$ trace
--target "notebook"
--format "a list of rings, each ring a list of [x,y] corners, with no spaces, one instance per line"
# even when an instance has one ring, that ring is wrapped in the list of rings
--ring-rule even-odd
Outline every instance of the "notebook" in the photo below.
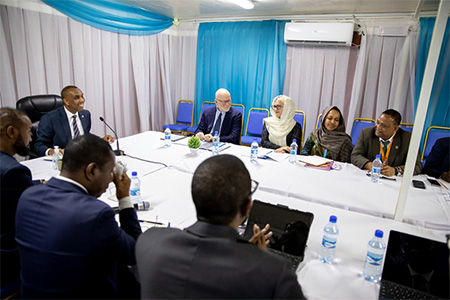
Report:
[[[390,232],[384,264],[379,295],[379,299],[449,299],[449,249],[447,244],[408,234],[399,232],[392,230]]]
[[[253,225],[256,224],[262,229],[266,224],[270,224],[270,229],[273,233],[268,246],[270,252],[284,257],[291,260],[294,271],[303,259],[310,228],[313,220],[313,214],[311,213],[290,209],[286,206],[276,205],[254,200],[247,223],[243,238],[249,240],[253,235]]]

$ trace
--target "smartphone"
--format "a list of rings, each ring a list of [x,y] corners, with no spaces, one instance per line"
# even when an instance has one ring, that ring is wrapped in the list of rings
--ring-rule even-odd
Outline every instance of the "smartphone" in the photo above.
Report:
[[[424,189],[426,188],[424,182],[419,180],[412,180],[413,186],[417,188]]]
[[[427,178],[427,179],[432,186],[436,186],[440,187],[441,186],[438,180],[437,180],[431,178]]]
[[[115,168],[115,169],[118,174],[120,179],[122,179],[123,167],[118,163],[116,163]]]

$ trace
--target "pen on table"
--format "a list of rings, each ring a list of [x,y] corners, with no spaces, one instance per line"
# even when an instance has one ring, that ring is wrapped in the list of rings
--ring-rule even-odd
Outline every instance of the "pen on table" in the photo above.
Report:
[[[387,162],[387,160],[386,158],[383,162],[383,166],[385,166]]]
[[[269,154],[273,152],[274,151],[270,151],[264,155],[258,158],[267,159]]]
[[[163,223],[159,222],[152,221],[140,220],[138,221],[141,223],[147,223],[159,225],[163,225]]]

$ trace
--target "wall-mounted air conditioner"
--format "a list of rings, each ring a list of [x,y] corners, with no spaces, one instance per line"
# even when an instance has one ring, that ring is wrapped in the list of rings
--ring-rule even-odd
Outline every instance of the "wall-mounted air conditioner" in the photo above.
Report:
[[[351,46],[354,28],[354,23],[298,23],[292,22],[290,23],[286,23],[285,30],[284,39],[287,44],[322,45],[347,46]]]

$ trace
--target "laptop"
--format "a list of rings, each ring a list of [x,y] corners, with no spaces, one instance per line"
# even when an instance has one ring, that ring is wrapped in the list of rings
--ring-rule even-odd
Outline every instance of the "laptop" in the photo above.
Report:
[[[270,224],[270,229],[273,233],[272,237],[269,239],[270,243],[268,247],[269,252],[287,258],[292,262],[292,267],[295,271],[302,260],[303,262],[305,248],[313,218],[312,213],[295,210],[282,205],[275,205],[255,200],[254,199],[243,238],[249,240],[253,235],[253,227],[255,223],[262,229],[266,224]]]
[[[447,244],[412,235],[391,230],[390,232],[380,286],[379,299],[449,299],[449,248]]]

